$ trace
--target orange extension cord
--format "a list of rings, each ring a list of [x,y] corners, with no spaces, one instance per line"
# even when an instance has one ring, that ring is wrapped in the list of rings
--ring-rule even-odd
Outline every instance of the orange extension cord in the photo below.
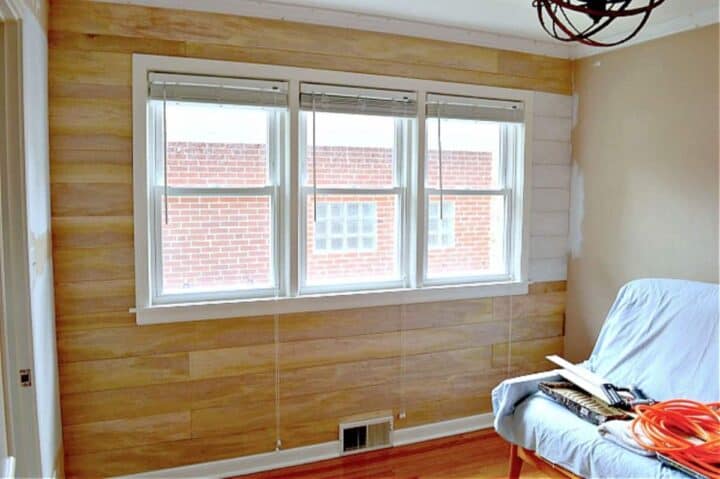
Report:
[[[631,431],[636,441],[646,449],[664,454],[682,465],[714,479],[720,479],[720,403],[705,404],[694,401],[681,399],[661,402],[651,405],[639,405],[634,409],[638,416],[632,421]]]

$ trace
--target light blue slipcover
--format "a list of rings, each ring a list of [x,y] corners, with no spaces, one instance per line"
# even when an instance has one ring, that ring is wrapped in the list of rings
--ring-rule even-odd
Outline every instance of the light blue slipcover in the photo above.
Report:
[[[720,316],[719,312],[720,288],[716,284],[664,279],[644,279],[630,282],[621,289],[609,313],[590,358],[581,365],[618,385],[637,385],[654,399],[688,398],[706,402],[720,400]],[[602,478],[687,478],[683,474],[660,464],[658,460],[634,454],[601,438],[594,425],[584,421],[537,392],[537,382],[560,379],[555,371],[505,381],[494,389],[492,395],[496,430],[504,439],[536,452],[541,456],[583,477]]]

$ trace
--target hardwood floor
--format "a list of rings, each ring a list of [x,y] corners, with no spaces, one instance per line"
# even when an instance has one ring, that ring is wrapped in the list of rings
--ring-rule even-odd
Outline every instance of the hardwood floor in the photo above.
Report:
[[[435,479],[457,479],[500,478],[507,477],[508,470],[509,444],[499,437],[494,431],[484,430],[400,447],[375,451],[303,465],[243,476],[243,479],[367,479],[373,478],[412,479],[430,478]],[[543,474],[525,463],[521,478],[548,478]]]

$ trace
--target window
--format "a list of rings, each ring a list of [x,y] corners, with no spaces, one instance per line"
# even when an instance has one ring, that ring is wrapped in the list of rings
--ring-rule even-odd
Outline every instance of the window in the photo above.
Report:
[[[193,59],[133,55],[133,127],[137,322],[152,323],[447,300],[526,293],[526,225],[523,219],[525,120],[532,93],[422,80]]]
[[[330,203],[318,203],[317,210],[317,220],[314,225],[315,237],[315,252],[323,252],[373,251],[376,247],[377,237],[377,204],[373,202],[332,202]]]
[[[506,279],[512,275],[509,251],[513,225],[511,203],[515,188],[515,149],[522,112],[517,103],[492,101],[481,99],[429,94],[427,98],[425,200],[428,207],[426,259],[424,280],[426,284],[470,282],[495,279]]]
[[[416,113],[411,93],[303,83],[301,87],[301,129],[304,133],[302,143],[302,186],[304,238],[301,291],[313,291],[374,289],[404,286],[404,275],[401,252],[404,235],[403,217],[407,181],[405,175],[406,155],[404,147],[408,116]]]
[[[434,201],[429,204],[428,237],[428,249],[450,248],[454,247],[455,239],[455,225],[454,202],[445,201],[443,204],[443,218],[440,217],[440,202]]]
[[[286,99],[286,87],[281,83],[245,82],[231,79],[152,74],[150,78],[149,115],[150,119],[152,190],[151,198],[153,258],[154,262],[153,295],[157,303],[180,300],[269,295],[277,289],[278,281],[274,250],[277,241],[278,165],[281,155],[280,126]]]

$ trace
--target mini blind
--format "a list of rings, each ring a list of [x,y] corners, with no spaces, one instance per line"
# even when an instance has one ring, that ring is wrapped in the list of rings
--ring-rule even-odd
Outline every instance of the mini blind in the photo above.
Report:
[[[156,100],[179,101],[191,102],[237,104],[264,107],[273,107],[286,108],[288,103],[287,97],[288,87],[286,82],[249,79],[158,73],[149,73],[149,98]]]
[[[300,89],[300,106],[302,110],[309,111],[360,114],[401,117],[415,117],[417,113],[417,98],[415,92],[403,91],[371,89],[318,84],[302,83]]]
[[[522,123],[524,119],[524,106],[522,102],[514,101],[433,94],[428,94],[426,104],[426,116],[432,118],[444,118],[478,120],[514,123]]]

